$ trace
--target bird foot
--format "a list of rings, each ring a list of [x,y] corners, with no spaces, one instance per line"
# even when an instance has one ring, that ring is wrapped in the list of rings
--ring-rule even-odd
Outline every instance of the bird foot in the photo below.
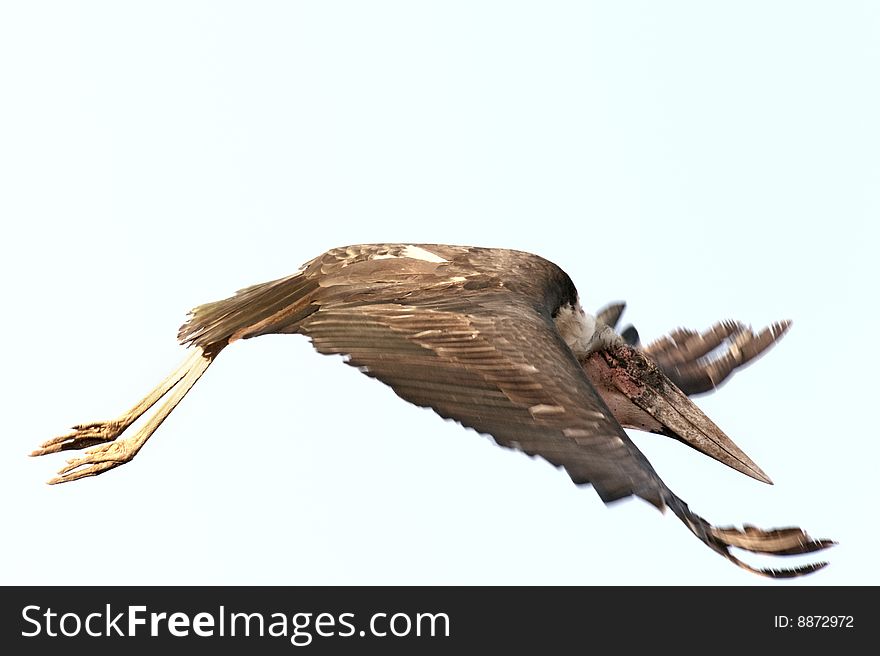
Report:
[[[131,409],[114,420],[75,425],[72,432],[48,440],[29,455],[40,456],[67,450],[89,449],[82,455],[69,460],[56,477],[48,481],[49,484],[63,483],[102,473],[132,460],[146,442],[193,386],[208,367],[219,350],[208,357],[201,348],[196,348],[193,353],[183,364],[152,390]],[[118,439],[127,429],[159,401],[170,393],[168,397],[158,409],[131,435],[123,439]]]
[[[139,433],[129,438],[108,443],[87,450],[83,455],[68,460],[66,465],[59,471],[57,476],[49,480],[48,484],[55,484],[73,481],[89,476],[93,476],[126,463],[133,459],[145,440],[139,440]]]
[[[31,456],[40,456],[67,450],[78,450],[87,448],[95,445],[113,441],[127,428],[130,423],[118,419],[109,421],[85,423],[73,426],[72,432],[53,438],[42,443],[39,448],[30,453]]]

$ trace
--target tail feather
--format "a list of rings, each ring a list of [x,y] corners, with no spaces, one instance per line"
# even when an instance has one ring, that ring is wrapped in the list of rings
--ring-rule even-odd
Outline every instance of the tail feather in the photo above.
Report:
[[[182,344],[202,347],[208,353],[215,353],[233,341],[273,332],[283,332],[316,310],[310,303],[311,294],[319,287],[313,278],[303,275],[302,271],[284,278],[250,286],[240,290],[232,297],[198,306],[190,311],[188,321],[182,325],[178,333],[178,339]]]

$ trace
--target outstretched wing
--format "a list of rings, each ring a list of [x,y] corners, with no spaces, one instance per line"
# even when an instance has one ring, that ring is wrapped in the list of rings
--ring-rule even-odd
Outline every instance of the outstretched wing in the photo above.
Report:
[[[726,320],[717,323],[702,333],[689,329],[679,328],[645,346],[640,344],[639,334],[631,324],[619,332],[627,343],[641,348],[679,389],[689,396],[711,392],[729,379],[734,372],[755,361],[783,337],[791,325],[790,321],[776,322],[756,333],[748,326],[736,321]],[[598,312],[597,318],[616,329],[626,304],[618,302],[609,305]]]
[[[302,322],[299,332],[308,335],[319,353],[349,355],[348,363],[391,386],[397,394],[409,402],[434,409],[440,415],[492,436],[499,444],[542,457],[556,465],[564,467],[575,483],[591,483],[605,502],[635,494],[661,507],[665,505],[664,487],[648,461],[627,436],[589,382],[573,354],[556,331],[551,318],[513,297],[480,299],[471,295],[464,310],[442,301],[425,304],[376,304],[342,303],[325,306]]]
[[[791,321],[776,322],[756,333],[749,327],[735,321],[721,321],[702,333],[686,329],[678,329],[642,348],[678,387],[688,395],[708,393],[720,386],[737,370],[754,361],[780,339],[790,327]]]
[[[668,506],[704,544],[742,568],[771,577],[800,576],[825,566],[824,562],[788,569],[755,569],[732,555],[731,546],[758,553],[781,555],[807,553],[828,547],[831,542],[813,540],[797,527],[766,531],[749,526],[743,528],[716,528],[697,515],[666,486],[643,455],[618,424],[555,329],[551,319],[527,304],[506,297],[502,303],[488,296],[484,299],[470,297],[465,308],[455,308],[445,301],[428,306],[390,303],[368,305],[344,303],[323,307],[303,321],[299,331],[309,336],[319,353],[347,355],[351,365],[391,386],[400,397],[493,437],[498,444],[541,457],[565,469],[575,483],[591,483],[605,502],[635,494],[662,509]]]

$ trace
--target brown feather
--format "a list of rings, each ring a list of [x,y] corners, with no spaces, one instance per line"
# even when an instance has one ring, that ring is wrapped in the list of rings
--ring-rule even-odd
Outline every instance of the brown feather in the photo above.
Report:
[[[592,485],[606,503],[634,494],[662,509],[668,506],[701,541],[739,566],[769,576],[796,576],[824,567],[824,562],[787,570],[757,570],[732,556],[730,547],[779,555],[810,552],[830,546],[829,540],[812,540],[799,529],[716,528],[695,514],[666,486],[614,417],[556,327],[555,318],[561,307],[570,313],[578,298],[573,283],[559,267],[536,255],[509,250],[437,245],[375,244],[331,249],[291,276],[247,287],[228,299],[197,306],[179,332],[180,342],[197,347],[190,359],[117,420],[82,424],[72,432],[44,443],[33,455],[101,445],[68,462],[53,484],[95,475],[130,461],[218,355],[232,341],[272,333],[299,333],[308,336],[319,353],[345,355],[349,364],[388,385],[402,398],[493,437],[498,444],[541,457],[565,470],[575,483]],[[726,321],[701,334],[681,329],[645,349],[671,379],[674,375],[691,393],[716,386],[736,369],[760,355],[783,334],[788,324],[776,324],[756,335],[738,324]],[[167,394],[167,399],[139,431],[129,438],[119,438],[136,420]],[[623,308],[621,303],[600,314],[600,320],[616,325]],[[714,348],[727,347],[717,359],[710,356]]]

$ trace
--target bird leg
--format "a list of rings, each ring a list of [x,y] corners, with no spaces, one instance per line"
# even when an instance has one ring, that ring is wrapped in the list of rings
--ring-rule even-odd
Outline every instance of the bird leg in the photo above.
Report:
[[[45,442],[30,456],[39,456],[66,450],[87,448],[96,445],[101,445],[85,451],[84,455],[69,460],[56,477],[47,482],[51,485],[96,475],[130,461],[198,380],[213,360],[213,356],[206,355],[201,348],[196,348],[192,355],[177,369],[127,412],[114,420],[75,425],[73,431]],[[170,391],[170,396],[148,420],[132,435],[124,439],[116,439]]]

